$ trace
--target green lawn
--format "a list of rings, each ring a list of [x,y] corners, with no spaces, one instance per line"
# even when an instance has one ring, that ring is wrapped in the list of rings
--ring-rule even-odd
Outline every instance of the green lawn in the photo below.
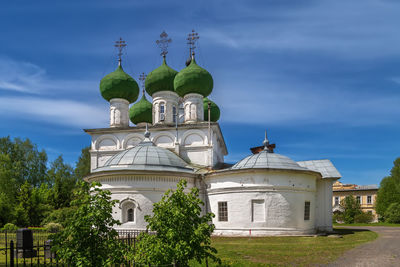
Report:
[[[329,263],[333,261],[346,251],[363,243],[376,239],[378,235],[375,232],[362,230],[340,229],[334,229],[339,233],[343,235],[343,238],[337,238],[318,236],[320,237],[254,237],[250,238],[242,237],[235,238],[223,237],[214,237],[212,240],[213,245],[218,251],[218,255],[223,261],[223,266],[293,266],[306,266]],[[191,266],[206,266],[201,265],[196,262],[192,262]],[[209,266],[216,266],[216,264],[209,263]]]

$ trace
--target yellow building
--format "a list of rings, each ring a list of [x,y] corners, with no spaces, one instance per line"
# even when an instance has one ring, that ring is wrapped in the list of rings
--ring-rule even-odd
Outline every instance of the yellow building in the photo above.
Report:
[[[362,211],[367,213],[368,211],[374,215],[374,221],[378,221],[378,217],[375,210],[375,205],[378,188],[378,185],[365,185],[347,184],[343,184],[337,180],[333,185],[333,198],[332,200],[333,212],[341,211],[340,203],[345,197],[349,195],[353,195],[357,200],[360,204]]]

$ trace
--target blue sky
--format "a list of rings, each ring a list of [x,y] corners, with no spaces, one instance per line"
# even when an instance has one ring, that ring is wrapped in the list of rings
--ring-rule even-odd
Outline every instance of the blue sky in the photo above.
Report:
[[[269,139],[277,145],[277,152],[297,160],[322,159],[329,157],[343,175],[342,182],[364,184],[379,184],[382,177],[388,175],[394,159],[400,156],[400,40],[400,2],[393,0],[367,0],[329,1],[325,0],[201,1],[137,1],[119,0],[71,1],[1,1],[0,9],[0,136],[29,138],[48,152],[51,161],[61,153],[68,163],[74,164],[82,148],[90,144],[90,137],[83,132],[83,128],[108,127],[108,103],[101,98],[98,87],[100,79],[116,68],[116,52],[112,43],[121,36],[129,43],[124,58],[124,69],[137,80],[141,72],[147,73],[160,65],[161,59],[155,41],[164,29],[173,40],[167,58],[169,65],[177,70],[182,69],[187,56],[186,35],[194,28],[200,35],[196,60],[213,75],[215,87],[210,97],[220,106],[222,114],[220,122],[228,148],[227,162],[236,162],[250,153],[249,147],[261,145],[265,128],[269,131]]]

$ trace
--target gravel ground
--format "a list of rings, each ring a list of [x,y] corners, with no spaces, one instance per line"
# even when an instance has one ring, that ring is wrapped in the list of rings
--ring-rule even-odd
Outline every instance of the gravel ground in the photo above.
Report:
[[[331,267],[368,267],[377,266],[381,267],[392,266],[400,267],[400,227],[387,227],[375,226],[373,227],[346,227],[344,228],[359,229],[367,229],[378,233],[379,237],[372,242],[360,246],[348,251],[341,256],[338,260],[333,263],[324,266]]]

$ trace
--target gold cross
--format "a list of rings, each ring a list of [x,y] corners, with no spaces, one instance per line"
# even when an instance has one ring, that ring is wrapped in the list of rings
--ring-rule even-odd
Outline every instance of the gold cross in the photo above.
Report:
[[[192,30],[192,32],[188,34],[188,39],[187,37],[188,42],[187,43],[189,46],[190,54],[194,53],[194,49],[196,48],[195,44],[196,42],[199,38],[198,33],[195,32],[195,30]]]
[[[158,45],[161,50],[161,54],[164,58],[168,52],[168,44],[172,42],[172,39],[170,38],[168,38],[168,34],[164,31],[160,34],[160,40],[156,40],[156,44]]]
[[[139,79],[141,83],[141,86],[144,92],[145,86],[145,80],[147,76],[144,72],[140,74]]]
[[[114,43],[117,43],[113,46],[117,47],[118,51],[119,51],[118,55],[119,59],[119,62],[121,62],[122,51],[124,47],[125,49],[126,45],[126,41],[124,41],[120,36],[120,39]]]

